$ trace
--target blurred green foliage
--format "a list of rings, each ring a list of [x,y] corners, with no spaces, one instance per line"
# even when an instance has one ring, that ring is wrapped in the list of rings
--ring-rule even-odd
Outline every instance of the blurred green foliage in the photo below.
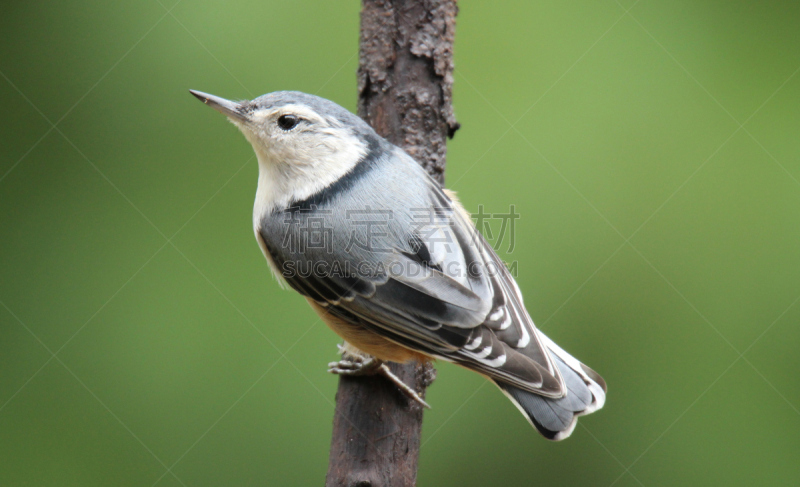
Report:
[[[434,408],[426,414],[418,484],[429,486],[542,485],[800,485],[800,357],[800,136],[800,2],[604,0],[483,2],[463,0],[457,27],[455,109],[463,126],[449,146],[447,181],[470,210],[506,211],[512,203],[521,215],[513,254],[530,315],[549,336],[604,376],[610,386],[606,409],[581,420],[572,438],[556,445],[541,439],[502,395],[476,374],[442,363],[428,398]],[[188,1],[68,2],[16,2],[5,4],[0,19],[0,178],[0,485],[321,485],[326,471],[336,380],[325,373],[325,363],[335,358],[335,337],[296,294],[278,289],[253,238],[250,218],[257,171],[251,149],[235,128],[187,94],[189,87],[232,98],[248,98],[283,88],[316,93],[355,110],[359,2]]]

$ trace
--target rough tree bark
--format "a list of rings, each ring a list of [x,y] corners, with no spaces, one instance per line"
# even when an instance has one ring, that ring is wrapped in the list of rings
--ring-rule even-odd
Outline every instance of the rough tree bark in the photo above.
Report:
[[[453,44],[457,9],[455,0],[362,0],[359,68],[358,73],[359,113],[379,134],[408,152],[440,183],[444,182],[446,140],[459,128],[452,110]],[[327,487],[358,487],[415,486],[423,411],[417,403],[410,401],[383,377],[341,377],[337,394],[329,468],[326,480]],[[435,377],[434,367],[411,363],[390,365],[392,371],[423,395]]]

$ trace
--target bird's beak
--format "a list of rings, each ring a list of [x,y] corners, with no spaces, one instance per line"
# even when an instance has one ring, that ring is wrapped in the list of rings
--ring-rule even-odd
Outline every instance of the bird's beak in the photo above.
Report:
[[[243,112],[241,104],[216,96],[198,91],[194,90],[189,90],[191,94],[206,104],[235,121],[245,122],[249,121],[247,114]]]

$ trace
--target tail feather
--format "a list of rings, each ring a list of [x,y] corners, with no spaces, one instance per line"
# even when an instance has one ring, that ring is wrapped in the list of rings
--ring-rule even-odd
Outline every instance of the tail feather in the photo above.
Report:
[[[505,383],[494,381],[498,386],[543,436],[551,440],[558,441],[569,437],[576,425],[578,417],[593,412],[602,407],[605,401],[606,386],[602,378],[595,372],[578,361],[544,336],[540,335],[548,348],[564,380],[568,393],[560,399],[548,398]]]

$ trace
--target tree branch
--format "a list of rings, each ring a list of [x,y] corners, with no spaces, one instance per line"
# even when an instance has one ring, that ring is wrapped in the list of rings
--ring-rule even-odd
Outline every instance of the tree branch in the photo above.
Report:
[[[358,72],[359,114],[383,137],[407,151],[440,183],[444,182],[446,140],[459,128],[452,110],[453,46],[457,8],[455,0],[362,0],[360,47],[360,63]],[[423,411],[417,403],[410,401],[383,377],[349,377],[340,375],[326,487],[353,487],[414,486],[416,479]],[[390,364],[391,371],[423,395],[435,377],[434,367],[413,362],[408,364]]]

